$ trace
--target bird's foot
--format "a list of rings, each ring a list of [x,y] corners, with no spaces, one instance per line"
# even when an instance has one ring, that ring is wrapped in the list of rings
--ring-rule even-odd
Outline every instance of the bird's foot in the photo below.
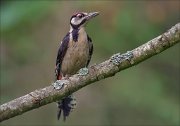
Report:
[[[62,89],[66,84],[67,86],[67,82],[69,81],[65,80],[58,80],[52,84],[54,88],[58,90]]]
[[[127,60],[129,60],[130,61],[132,57],[133,59],[133,53],[130,51],[125,52],[127,53],[122,54],[118,53],[113,55],[110,59],[110,62],[114,63],[115,65],[119,65],[122,61]]]
[[[84,67],[86,68],[81,68],[78,73],[79,76],[84,76],[88,74],[89,72],[88,68]]]

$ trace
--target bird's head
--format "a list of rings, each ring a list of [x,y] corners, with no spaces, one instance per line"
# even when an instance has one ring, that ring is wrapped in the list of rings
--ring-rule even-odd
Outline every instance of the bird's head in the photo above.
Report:
[[[100,14],[97,12],[86,13],[84,12],[80,12],[75,14],[71,17],[70,22],[70,24],[73,29],[78,29],[85,26],[89,20],[98,15]]]

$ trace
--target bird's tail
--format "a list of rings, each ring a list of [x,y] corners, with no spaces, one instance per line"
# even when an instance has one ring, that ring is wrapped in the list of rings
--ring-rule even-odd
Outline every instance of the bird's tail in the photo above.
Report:
[[[66,97],[59,101],[58,102],[58,110],[57,117],[59,121],[61,114],[62,112],[63,115],[63,119],[65,122],[67,115],[68,117],[70,113],[76,106],[76,100],[74,96],[73,95],[69,95],[71,96]]]

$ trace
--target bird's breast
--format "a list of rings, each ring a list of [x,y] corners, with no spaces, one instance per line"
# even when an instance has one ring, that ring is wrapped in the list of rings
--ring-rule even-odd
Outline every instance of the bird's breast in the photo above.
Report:
[[[78,38],[78,42],[77,40],[76,42],[71,39],[70,40],[67,51],[62,62],[61,69],[62,73],[65,75],[71,75],[76,73],[81,68],[86,66],[88,60],[89,54],[89,47],[86,33],[85,35],[83,34],[79,34]]]

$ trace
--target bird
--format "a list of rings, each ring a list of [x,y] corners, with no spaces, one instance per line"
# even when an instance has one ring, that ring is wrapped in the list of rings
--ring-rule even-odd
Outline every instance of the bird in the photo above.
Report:
[[[86,70],[88,70],[87,68],[91,59],[93,52],[93,45],[92,40],[87,33],[85,29],[86,24],[93,18],[100,14],[98,13],[100,12],[89,12],[91,13],[83,12],[78,12],[74,14],[73,14],[70,19],[70,30],[62,40],[59,47],[56,60],[55,71],[55,81],[62,80],[62,78],[67,78],[72,75],[78,72],[81,72],[81,75],[86,75],[87,71],[84,74],[83,71],[78,71],[84,68],[86,68]],[[76,100],[72,93],[69,97],[65,97],[59,101],[57,102],[58,106],[58,109],[57,118],[59,120],[62,114],[63,118],[64,122],[69,115],[70,113],[76,106]]]

